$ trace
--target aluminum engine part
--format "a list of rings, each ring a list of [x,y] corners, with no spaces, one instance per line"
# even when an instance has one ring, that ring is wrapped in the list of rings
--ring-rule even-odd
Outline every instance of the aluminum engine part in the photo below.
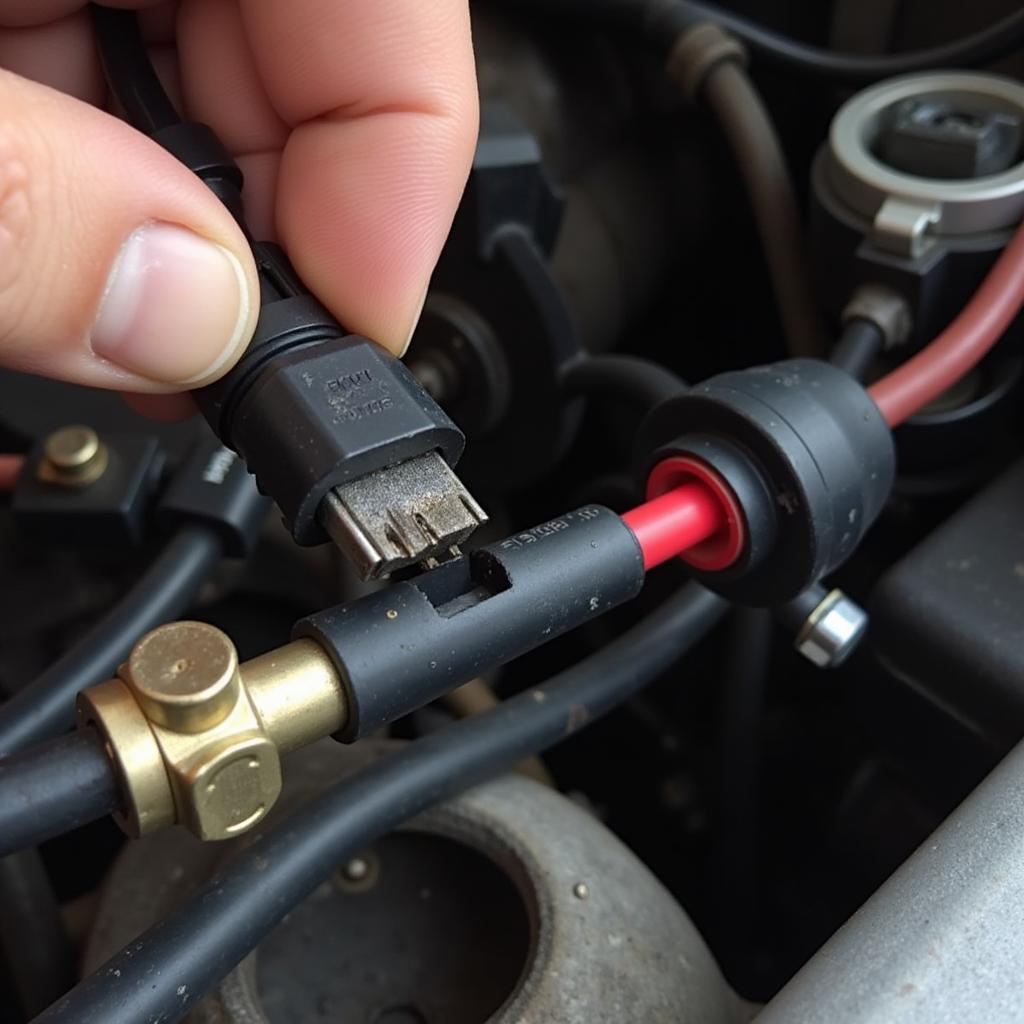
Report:
[[[792,979],[755,1020],[760,1024],[929,1024],[941,1021],[975,1024],[1021,1019],[1021,978],[1024,974],[1024,791],[1024,744],[1019,744],[995,770],[873,896]]]
[[[188,1018],[192,1024],[282,1024],[317,1019],[394,1024],[555,1024],[644,1022],[648,1024],[733,1024],[746,1016],[691,921],[644,865],[593,817],[560,794],[523,777],[508,776],[476,788],[422,816],[347,863],[300,906]],[[85,959],[88,972],[167,911],[219,865],[238,841],[205,845],[178,830],[131,843],[119,857],[106,887]],[[269,822],[339,777],[389,750],[387,742],[365,742],[349,749],[329,741],[316,744],[288,758],[284,793]]]

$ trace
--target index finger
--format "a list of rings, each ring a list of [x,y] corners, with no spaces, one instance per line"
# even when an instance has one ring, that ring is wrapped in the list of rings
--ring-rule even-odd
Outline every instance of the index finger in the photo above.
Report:
[[[277,230],[301,276],[349,329],[366,335],[398,352],[404,349],[422,304],[431,273],[450,226],[471,163],[477,128],[477,99],[467,0],[345,0],[300,0],[286,5],[274,0],[240,0],[243,22],[269,101],[292,130],[283,152],[277,188]]]

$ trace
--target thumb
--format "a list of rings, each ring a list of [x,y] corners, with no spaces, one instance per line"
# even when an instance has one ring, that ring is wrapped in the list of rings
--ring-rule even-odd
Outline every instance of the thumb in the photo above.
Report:
[[[258,283],[248,245],[229,214],[203,183],[156,144],[108,114],[54,90],[0,70],[0,330],[0,365],[92,386],[140,392],[176,391],[205,384],[229,369],[248,343],[258,314]]]

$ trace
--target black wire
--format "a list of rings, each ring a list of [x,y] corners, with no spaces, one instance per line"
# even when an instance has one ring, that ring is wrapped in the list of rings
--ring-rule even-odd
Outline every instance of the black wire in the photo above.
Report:
[[[181,119],[166,93],[149,59],[134,11],[113,9],[92,4],[91,11],[104,72],[118,101],[124,108],[127,120],[137,128],[150,135],[180,123]]]
[[[884,337],[880,329],[872,322],[864,319],[854,318],[847,323],[830,357],[830,362],[860,381],[864,381],[876,360],[884,348]]]
[[[942,68],[985,65],[1024,47],[1024,7],[1019,9],[980,31],[932,48],[878,56],[845,54],[801,43],[715,6],[682,1],[679,6],[686,9],[690,20],[695,16],[714,21],[740,39],[758,56],[787,70],[851,85],[867,84],[893,76]]]
[[[0,755],[10,754],[73,726],[75,695],[81,690],[112,676],[141,634],[175,617],[184,610],[217,564],[223,548],[215,532],[202,526],[183,526],[118,604],[79,642],[33,682],[16,693],[0,709]]]
[[[687,391],[687,384],[673,372],[660,364],[640,357],[621,355],[599,355],[574,361],[563,368],[561,378],[563,397],[569,399],[578,397],[601,398],[627,402],[643,413],[669,399]]]
[[[90,730],[63,736],[0,760],[0,857],[34,845],[98,819],[119,809],[120,797],[114,770],[98,735]]]
[[[350,856],[417,813],[502,771],[573,734],[659,676],[718,621],[727,606],[717,597],[690,583],[642,622],[597,653],[547,682],[508,700],[495,709],[441,728],[330,788],[247,847],[179,909],[148,930],[35,1020],[84,1024],[137,1024],[142,1021],[178,1022],[291,910]]]
[[[75,951],[62,922],[58,903],[41,859],[35,850],[23,850],[0,859],[0,948],[25,1020],[46,1008],[73,984],[77,975]]]
[[[748,964],[757,908],[757,834],[763,710],[775,629],[772,611],[762,608],[742,607],[733,612],[726,661],[719,688],[719,731],[715,769],[715,810],[710,861],[710,887],[714,913],[715,953],[728,977],[742,989],[738,972]]]
[[[851,85],[863,85],[901,74],[943,68],[984,65],[1024,48],[1024,7],[975,33],[933,48],[878,56],[845,54],[802,43],[714,5],[680,0],[503,0],[506,7],[532,9],[539,14],[575,17],[615,32],[628,31],[638,33],[663,56],[668,54],[681,33],[703,21],[713,21],[745,43],[758,58],[791,72]]]

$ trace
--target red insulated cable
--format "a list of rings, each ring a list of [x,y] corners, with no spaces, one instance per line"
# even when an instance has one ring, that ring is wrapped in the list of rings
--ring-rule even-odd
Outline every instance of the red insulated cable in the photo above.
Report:
[[[999,339],[1024,304],[1024,224],[1022,224],[977,291],[955,320],[924,349],[897,369],[871,386],[869,392],[890,426],[895,427],[916,413],[972,369]]]
[[[19,455],[0,455],[0,492],[6,492],[13,491],[24,463],[24,458]]]
[[[684,553],[688,549],[708,539],[726,525],[726,515],[719,500],[708,486],[699,482],[690,482],[665,493],[623,514],[622,519],[636,536],[643,554],[645,571]]]

